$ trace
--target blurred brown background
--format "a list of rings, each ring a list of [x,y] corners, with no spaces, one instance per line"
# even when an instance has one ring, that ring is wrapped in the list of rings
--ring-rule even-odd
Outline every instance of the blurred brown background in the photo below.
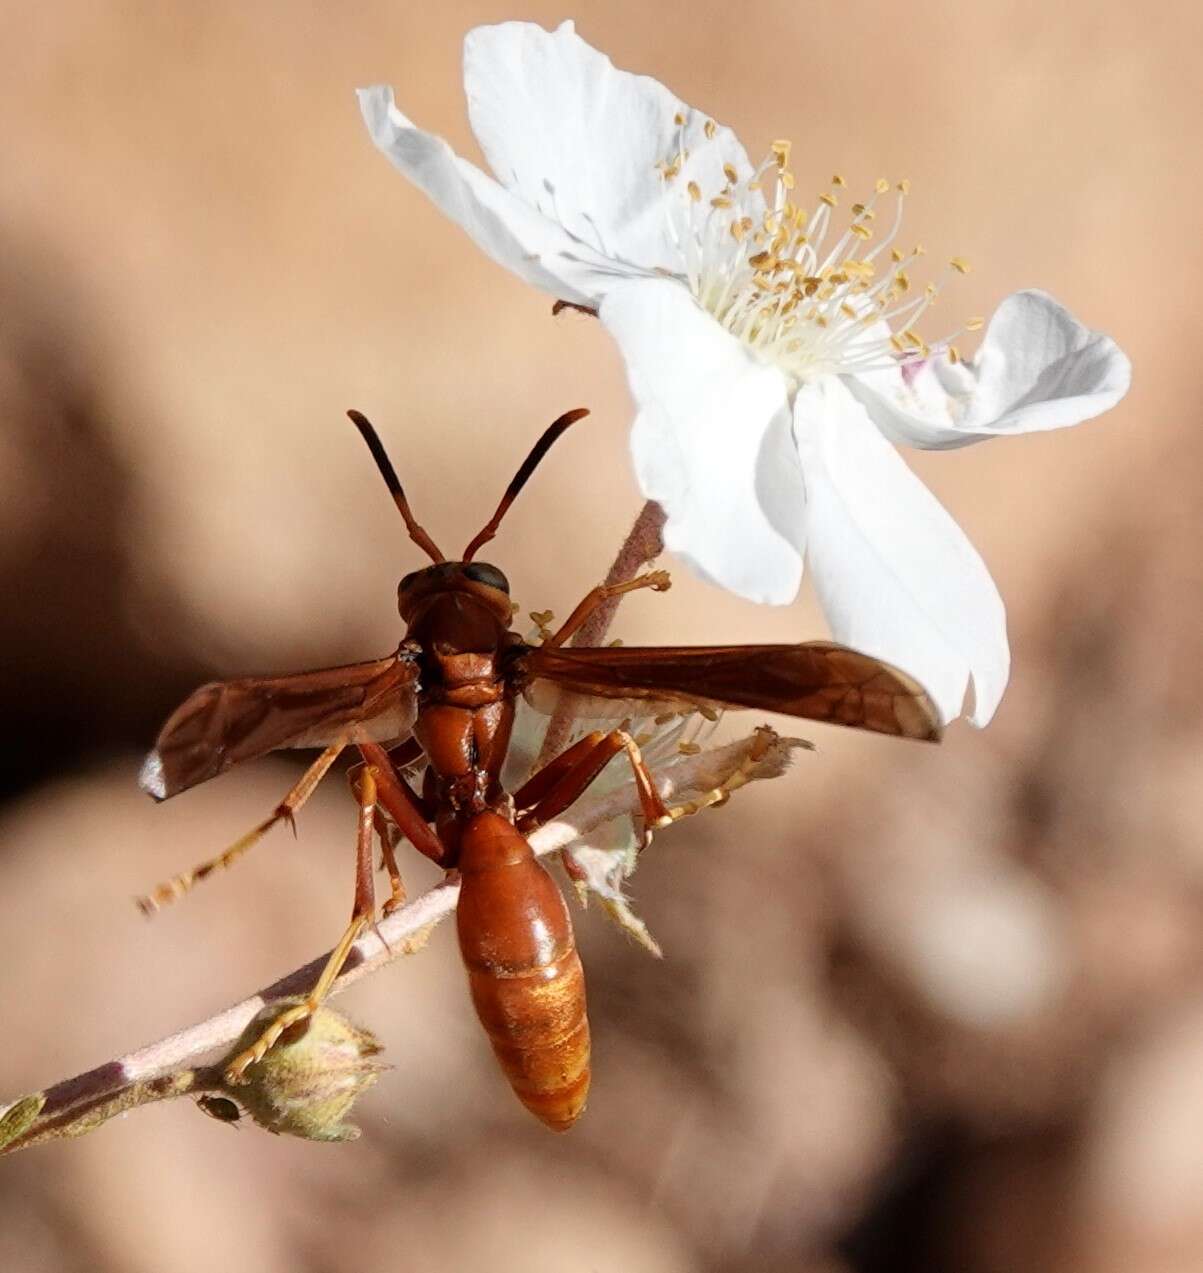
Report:
[[[661,837],[634,880],[638,904],[668,956],[654,963],[591,912],[577,923],[590,980],[596,1067],[590,1113],[568,1138],[549,1136],[512,1101],[471,1016],[450,930],[341,1001],[383,1037],[393,1069],[359,1106],[360,1142],[331,1148],[226,1129],[181,1102],[143,1111],[78,1143],[40,1148],[0,1164],[0,1269],[26,1270],[519,1270],[1164,1273],[1203,1268],[1203,883],[1197,494],[1200,481],[1197,4],[985,3],[578,3],[578,30],[623,66],[652,73],[738,131],[751,152],[791,135],[800,179],[911,177],[910,233],[977,266],[947,305],[983,314],[1017,286],[1043,286],[1131,354],[1136,387],[1117,411],[1080,429],[912,459],[984,553],[1008,602],[1016,671],[996,722],[983,734],[958,725],[938,751],[822,731],[790,775]],[[458,45],[470,25],[517,15],[553,25],[563,9],[486,3],[10,3],[0,90],[0,791],[0,1095],[17,1096],[210,1013],[321,950],[340,931],[350,890],[351,805],[334,780],[303,816],[299,843],[279,832],[247,864],[148,925],[130,895],[219,848],[272,807],[297,769],[267,761],[157,810],[134,787],[139,756],[178,697],[208,676],[326,664],[385,652],[398,640],[393,588],[417,558],[342,411],[354,404],[376,419],[435,538],[468,538],[539,428],[570,406],[596,413],[546,463],[495,545],[523,604],[564,612],[602,574],[639,505],[624,447],[629,405],[618,360],[603,333],[492,267],[370,148],[351,90],[383,79],[411,115],[474,155],[462,101]],[[785,640],[821,632],[814,605],[757,610],[677,573],[672,594],[629,602],[617,628],[628,641]]]

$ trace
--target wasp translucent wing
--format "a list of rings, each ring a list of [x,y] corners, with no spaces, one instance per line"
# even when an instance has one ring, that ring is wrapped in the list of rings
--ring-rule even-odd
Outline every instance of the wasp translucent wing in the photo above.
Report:
[[[916,680],[883,662],[834,643],[814,642],[794,645],[750,645],[702,647],[621,647],[548,649],[532,648],[517,661],[517,674],[526,680],[525,693],[535,707],[546,708],[540,682],[549,682],[588,699],[592,716],[598,700],[625,700],[629,712],[676,710],[692,705],[722,708],[753,708],[909,738],[938,741],[943,729],[934,703]]]
[[[375,741],[390,741],[407,735],[417,715],[417,667],[412,661],[395,654],[382,659],[301,673],[212,683],[195,691],[169,718],[143,766],[140,778],[142,789],[160,801],[227,771],[233,765],[281,748],[326,746],[349,729]]]
[[[699,705],[700,700],[662,693],[642,693],[636,690],[602,690],[593,685],[587,690],[577,688],[577,683],[584,684],[579,678],[561,681],[554,673],[545,677],[542,672],[523,686],[523,695],[529,705],[541,714],[550,716],[562,705],[564,692],[571,693],[573,718],[601,726],[631,719],[693,713]],[[713,700],[706,699],[704,705],[709,705]]]

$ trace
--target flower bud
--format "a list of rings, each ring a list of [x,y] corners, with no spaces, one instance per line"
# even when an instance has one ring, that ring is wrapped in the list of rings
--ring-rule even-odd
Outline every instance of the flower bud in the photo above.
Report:
[[[372,1084],[385,1065],[368,1059],[383,1050],[375,1037],[332,1009],[322,1005],[313,1016],[286,1031],[260,1061],[247,1068],[246,1083],[229,1092],[258,1125],[274,1133],[291,1135],[315,1141],[343,1141],[358,1138],[361,1129],[342,1120],[359,1094]],[[302,999],[293,998],[279,1001],[263,1009],[247,1027],[226,1060],[225,1065],[254,1043],[275,1018]]]
[[[46,1102],[45,1093],[38,1092],[21,1098],[4,1109],[0,1116],[0,1149],[24,1135],[33,1125]]]

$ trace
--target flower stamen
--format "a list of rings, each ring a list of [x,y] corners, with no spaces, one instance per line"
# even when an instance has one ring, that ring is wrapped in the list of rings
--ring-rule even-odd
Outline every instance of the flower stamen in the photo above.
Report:
[[[833,221],[848,183],[836,172],[826,190],[819,192],[811,214],[794,202],[795,177],[790,167],[791,143],[785,138],[772,142],[763,161],[743,181],[730,161],[722,165],[724,184],[717,192],[706,192],[695,174],[680,194],[670,188],[690,158],[683,146],[684,118],[679,116],[676,154],[657,165],[664,183],[673,235],[686,263],[685,275],[696,300],[726,328],[798,383],[813,376],[904,365],[944,352],[955,362],[961,357],[952,340],[981,326],[972,320],[955,333],[929,343],[916,328],[945,283],[930,283],[916,296],[909,268],[926,252],[920,244],[906,254],[893,246],[901,227],[903,204],[911,188],[908,179],[892,183],[879,177],[866,200],[849,204],[845,227],[833,237]],[[887,231],[877,234],[878,202],[893,190],[895,210]],[[967,274],[970,265],[956,256],[948,264],[956,274]],[[877,263],[888,252],[888,270]],[[718,130],[704,127],[708,140]]]

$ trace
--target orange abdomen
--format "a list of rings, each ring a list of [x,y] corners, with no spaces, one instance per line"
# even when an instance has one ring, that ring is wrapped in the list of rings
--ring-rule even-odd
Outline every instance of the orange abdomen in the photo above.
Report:
[[[474,816],[463,829],[458,865],[463,879],[457,913],[458,936],[475,1008],[505,1074],[521,1102],[552,1130],[566,1130],[584,1110],[590,1081],[590,1045],[583,972],[576,950],[567,908],[558,887],[534,855],[525,838],[504,817],[488,812]]]

